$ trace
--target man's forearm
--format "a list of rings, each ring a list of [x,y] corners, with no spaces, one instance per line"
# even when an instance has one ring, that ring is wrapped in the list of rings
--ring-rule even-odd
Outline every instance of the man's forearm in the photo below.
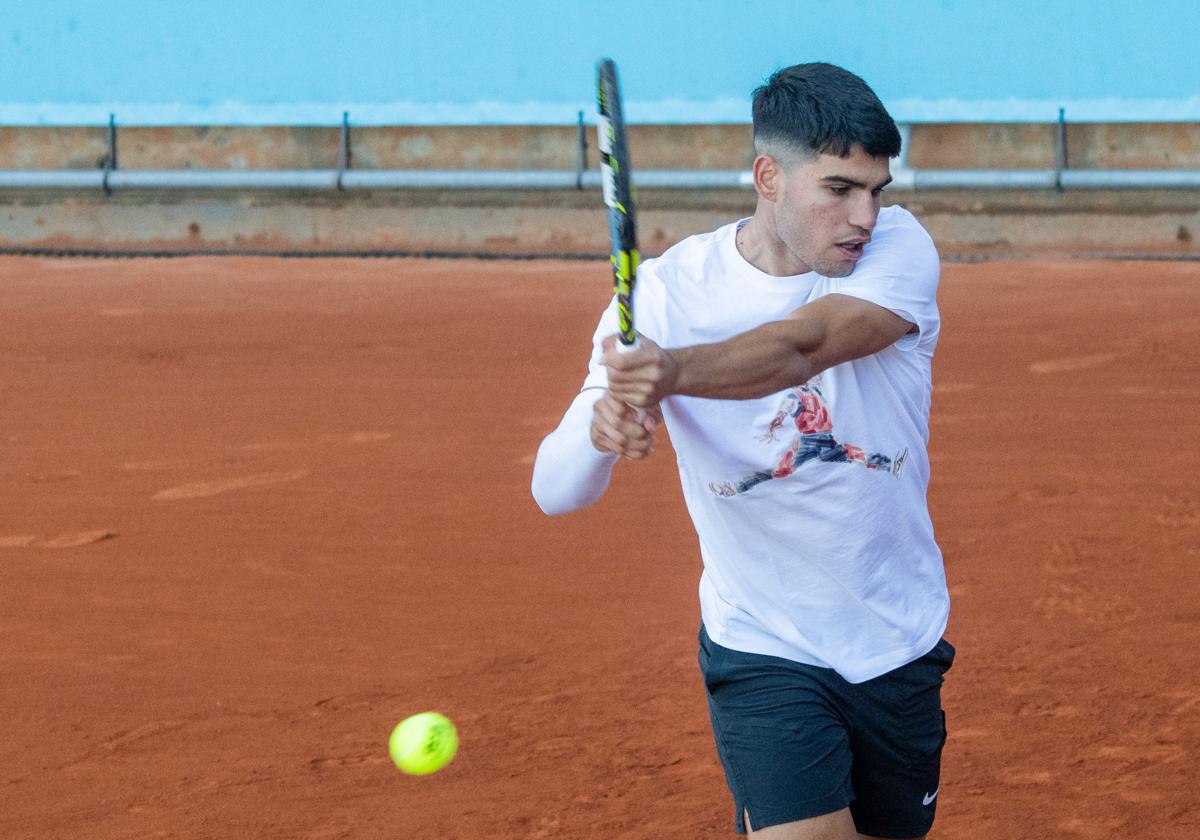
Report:
[[[609,367],[609,391],[618,399],[637,408],[654,405],[672,394],[730,400],[759,398],[806,382],[829,367],[879,351],[916,328],[913,324],[890,310],[865,300],[831,293],[801,307],[785,319],[767,323],[721,342],[666,350],[647,339],[640,349],[624,353],[617,351],[615,337],[605,338],[603,363]]]
[[[722,399],[749,399],[765,396],[805,382],[818,372],[810,354],[821,345],[825,329],[820,322],[808,319],[790,319],[768,323],[722,342],[673,349],[666,351],[675,363],[676,375],[669,391],[682,395]]]
[[[558,428],[543,441],[536,456],[531,487],[534,498],[546,514],[557,515],[587,507],[599,499],[607,488],[613,467],[619,457],[615,454],[597,451],[588,435],[593,404],[604,394],[602,390],[593,389],[581,393],[571,405]]]

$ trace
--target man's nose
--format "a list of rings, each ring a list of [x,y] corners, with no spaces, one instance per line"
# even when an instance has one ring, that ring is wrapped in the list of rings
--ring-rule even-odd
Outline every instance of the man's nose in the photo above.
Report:
[[[879,208],[879,201],[877,196],[868,193],[854,202],[849,220],[850,224],[869,234],[876,225]]]

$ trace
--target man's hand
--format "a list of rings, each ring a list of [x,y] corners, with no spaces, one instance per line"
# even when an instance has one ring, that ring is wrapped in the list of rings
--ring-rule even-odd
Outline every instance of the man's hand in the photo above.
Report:
[[[604,338],[602,363],[608,368],[609,391],[620,401],[632,406],[644,408],[658,405],[662,398],[673,393],[679,373],[679,365],[669,351],[664,350],[646,337],[638,335],[638,349],[625,351],[617,349],[617,336]]]
[[[653,452],[655,431],[661,419],[661,411],[657,405],[645,408],[640,422],[637,410],[616,397],[610,389],[594,406],[590,434],[593,447],[602,452],[612,452],[627,458],[635,460],[646,458]]]

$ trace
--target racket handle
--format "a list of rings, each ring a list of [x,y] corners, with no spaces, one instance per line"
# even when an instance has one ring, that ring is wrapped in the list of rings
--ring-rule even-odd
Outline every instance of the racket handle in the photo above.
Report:
[[[618,338],[616,345],[618,352],[626,353],[636,350],[640,347],[640,343],[636,335],[632,344],[626,344]],[[636,419],[639,424],[643,422],[646,416],[646,411],[642,408],[636,408]]]

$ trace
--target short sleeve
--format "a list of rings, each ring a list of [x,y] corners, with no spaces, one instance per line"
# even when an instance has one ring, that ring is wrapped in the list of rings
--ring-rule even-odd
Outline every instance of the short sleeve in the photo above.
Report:
[[[908,211],[898,207],[890,207],[881,211],[878,223],[860,261],[850,275],[835,282],[829,291],[866,300],[889,310],[918,327],[917,332],[906,335],[895,344],[898,349],[910,350],[919,346],[931,346],[936,340],[940,322],[936,301],[936,295],[940,272],[940,261],[935,245],[926,231]]]

